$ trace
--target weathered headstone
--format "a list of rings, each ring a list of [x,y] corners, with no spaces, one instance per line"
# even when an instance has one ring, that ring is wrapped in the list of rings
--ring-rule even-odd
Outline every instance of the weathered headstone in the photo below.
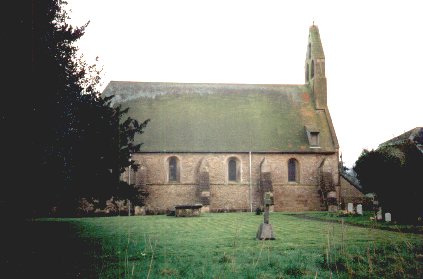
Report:
[[[376,219],[379,221],[383,219],[382,214],[382,209],[380,206],[376,214]]]
[[[353,213],[354,209],[353,208],[353,203],[348,203],[347,208],[347,212],[349,213]]]
[[[391,222],[391,213],[385,213],[385,222]]]
[[[264,192],[264,203],[265,207],[264,214],[264,221],[259,227],[256,237],[257,240],[274,240],[275,238],[273,232],[272,226],[269,222],[269,208],[272,203],[271,194],[270,192],[266,192],[265,194]]]
[[[357,214],[359,215],[363,215],[363,211],[362,206],[361,204],[358,204],[356,208]]]

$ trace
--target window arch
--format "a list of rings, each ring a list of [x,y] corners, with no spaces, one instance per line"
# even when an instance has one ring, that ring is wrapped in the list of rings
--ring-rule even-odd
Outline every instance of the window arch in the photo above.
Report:
[[[305,74],[306,82],[310,81],[309,80],[309,65],[307,62],[306,67],[306,72]]]
[[[228,182],[239,182],[240,180],[240,163],[239,159],[235,157],[230,157],[227,164],[228,176]]]
[[[229,160],[228,165],[228,180],[231,181],[237,181],[237,177],[236,172],[237,172],[236,167],[236,160],[232,158],[232,159]]]
[[[290,158],[288,162],[288,182],[298,182],[299,180],[299,165],[297,160],[293,158]]]
[[[168,159],[168,181],[171,182],[178,182],[179,180],[180,175],[179,174],[180,169],[179,165],[179,161],[177,157],[173,156]]]
[[[312,60],[311,63],[311,78],[314,78],[314,60]]]
[[[308,57],[306,58],[311,59],[311,43],[309,43],[308,46],[307,51],[307,55]]]

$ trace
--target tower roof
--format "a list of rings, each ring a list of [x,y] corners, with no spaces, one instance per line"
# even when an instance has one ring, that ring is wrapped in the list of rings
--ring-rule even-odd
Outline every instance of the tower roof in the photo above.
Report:
[[[325,58],[322,44],[321,42],[319,30],[317,26],[313,24],[309,29],[309,43],[311,43],[311,56],[318,59],[323,59]]]

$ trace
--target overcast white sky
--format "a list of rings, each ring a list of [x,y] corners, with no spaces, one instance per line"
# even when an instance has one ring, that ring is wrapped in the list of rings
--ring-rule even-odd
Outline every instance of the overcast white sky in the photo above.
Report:
[[[319,28],[326,59],[326,75],[328,82],[328,104],[346,166],[352,166],[364,148],[376,148],[382,142],[418,126],[423,126],[423,17],[423,1],[316,1],[297,0],[293,1],[217,1],[192,1],[68,0],[67,8],[72,10],[70,23],[78,25],[91,21],[79,44],[81,51],[90,63],[99,55],[99,63],[104,69],[103,85],[113,80],[169,82],[248,83],[283,84],[303,84],[308,28],[314,22]]]

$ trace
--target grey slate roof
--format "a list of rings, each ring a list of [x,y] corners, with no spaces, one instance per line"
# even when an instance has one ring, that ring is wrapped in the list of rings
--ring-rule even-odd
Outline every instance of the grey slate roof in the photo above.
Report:
[[[314,99],[308,85],[273,85],[166,83],[111,81],[103,92],[104,96],[115,95],[114,105],[119,104],[123,107],[130,107],[129,115],[140,121],[151,119],[143,135],[137,137],[137,141],[144,143],[142,147],[142,152],[302,152],[336,152],[336,137],[331,134],[330,127],[331,123],[326,110],[315,110],[314,105]],[[308,141],[306,130],[306,126],[319,131],[320,135],[320,148],[311,148]]]

